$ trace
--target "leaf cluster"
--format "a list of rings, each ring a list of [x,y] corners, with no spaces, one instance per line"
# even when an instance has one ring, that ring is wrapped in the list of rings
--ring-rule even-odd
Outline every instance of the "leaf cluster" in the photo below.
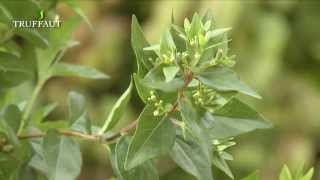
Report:
[[[162,35],[159,44],[150,45],[146,39],[136,17],[132,17],[131,41],[137,64],[137,72],[132,75],[132,79],[127,89],[115,103],[110,113],[106,115],[103,125],[92,125],[86,106],[86,99],[78,92],[70,92],[68,98],[68,117],[63,121],[47,121],[47,117],[58,104],[43,104],[35,109],[36,101],[43,86],[52,77],[68,77],[73,76],[94,79],[105,79],[109,77],[103,73],[92,68],[61,62],[63,56],[67,50],[79,43],[72,40],[72,34],[83,19],[91,26],[88,19],[81,10],[75,0],[66,0],[38,1],[28,0],[17,3],[0,0],[0,29],[2,34],[0,52],[0,166],[0,179],[32,179],[69,180],[76,179],[80,172],[82,163],[79,139],[92,141],[104,145],[109,153],[114,174],[121,180],[159,179],[154,160],[167,155],[181,168],[200,180],[213,180],[212,168],[218,168],[233,180],[234,176],[227,163],[234,158],[227,152],[228,148],[235,145],[234,137],[257,129],[264,129],[272,126],[252,108],[235,97],[239,93],[257,98],[261,96],[243,83],[232,69],[235,63],[235,56],[229,54],[228,44],[230,40],[227,35],[231,28],[218,28],[210,11],[202,17],[195,13],[191,20],[186,18],[182,26],[175,24],[173,16],[171,25]],[[55,10],[57,3],[66,3],[77,15],[64,21],[61,28],[45,30],[41,29],[16,29],[9,25],[13,19],[32,19],[37,16],[37,12],[45,10],[46,19],[60,18]],[[114,128],[119,122],[129,102],[134,87],[145,105],[137,120],[117,132]],[[15,97],[15,90],[28,81],[35,83],[33,93],[23,101],[18,101]]]

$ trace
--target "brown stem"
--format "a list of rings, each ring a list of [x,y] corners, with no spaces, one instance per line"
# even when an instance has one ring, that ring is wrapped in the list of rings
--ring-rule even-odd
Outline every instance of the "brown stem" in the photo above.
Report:
[[[76,137],[84,140],[97,142],[103,144],[108,144],[112,143],[119,137],[130,132],[131,130],[135,129],[138,122],[138,120],[135,120],[127,126],[123,128],[119,131],[111,136],[106,138],[102,138],[104,137],[100,135],[96,135],[84,134],[79,132],[64,130],[58,130],[58,133],[64,136],[72,137]],[[180,99],[184,96],[184,91],[192,80],[193,79],[193,75],[191,71],[190,71],[185,75],[184,82],[184,86],[179,90],[177,99],[170,110],[167,112],[166,116],[167,116],[172,113],[176,112],[179,104]],[[25,139],[42,138],[46,136],[46,133],[38,133],[36,134],[18,135],[18,138],[22,140]]]

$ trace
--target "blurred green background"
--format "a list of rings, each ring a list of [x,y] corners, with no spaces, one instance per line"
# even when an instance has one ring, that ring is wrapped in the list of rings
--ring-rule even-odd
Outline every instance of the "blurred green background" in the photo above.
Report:
[[[75,33],[75,39],[81,42],[81,45],[70,50],[63,59],[66,61],[91,66],[103,71],[113,77],[108,80],[94,81],[75,78],[71,79],[58,78],[50,80],[47,84],[41,97],[41,102],[57,101],[60,106],[49,118],[54,119],[60,119],[66,117],[66,96],[69,91],[75,90],[85,94],[90,103],[91,119],[97,124],[101,124],[104,114],[108,112],[118,96],[125,90],[129,83],[130,76],[135,70],[135,60],[130,43],[130,27],[132,14],[136,14],[150,43],[156,43],[170,21],[172,10],[176,20],[180,25],[185,17],[191,17],[194,12],[202,14],[209,9],[213,11],[218,27],[232,27],[231,38],[231,52],[237,55],[237,62],[236,69],[242,80],[258,91],[264,98],[259,101],[251,98],[241,97],[254,106],[268,119],[274,123],[274,129],[258,131],[236,138],[237,145],[229,150],[236,159],[230,163],[237,180],[255,170],[259,169],[263,180],[276,179],[283,164],[286,163],[293,169],[304,163],[306,167],[315,166],[316,170],[316,179],[320,179],[320,47],[320,2],[287,0],[276,1],[230,0],[195,1],[171,0],[140,1],[126,0],[107,0],[103,1],[89,0],[78,1],[96,29],[92,32],[84,22]],[[101,147],[83,142],[84,166],[79,180],[93,180],[112,179],[111,169],[106,152]],[[188,180],[194,179],[173,164],[166,156],[156,163],[162,180]],[[124,118],[127,122],[135,119],[143,106],[136,93]],[[62,17],[67,17],[72,15],[67,7],[59,6],[58,10]],[[229,179],[218,171],[214,171],[217,180]]]

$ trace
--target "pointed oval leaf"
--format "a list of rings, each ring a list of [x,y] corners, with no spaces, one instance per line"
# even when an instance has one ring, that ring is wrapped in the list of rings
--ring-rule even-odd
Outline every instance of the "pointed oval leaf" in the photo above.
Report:
[[[63,179],[68,180],[74,180],[80,173],[82,163],[82,159],[79,145],[71,139],[67,137],[61,136],[54,130],[49,130],[46,137],[44,138],[43,147],[44,158],[47,164],[48,170],[48,175],[50,180],[59,180]]]
[[[127,89],[121,96],[117,101],[113,107],[106,120],[101,130],[101,133],[105,133],[104,132],[109,130],[115,126],[118,122],[122,116],[126,108],[131,97],[132,87],[133,89],[133,83],[131,79],[129,87]]]
[[[10,105],[6,107],[3,113],[3,117],[0,117],[1,118],[0,121],[1,125],[5,131],[9,139],[14,145],[18,145],[19,143],[18,139],[16,135],[18,131],[21,122],[22,116],[22,114],[18,107],[15,105]]]
[[[175,137],[175,129],[173,125],[170,120],[164,117],[156,116],[153,115],[153,108],[147,105],[141,114],[140,114],[136,131],[131,142],[130,143],[129,148],[127,153],[125,165],[126,169],[131,169],[145,162],[146,161],[151,159],[160,155],[164,155],[170,151],[174,143]]]
[[[199,80],[204,84],[210,87],[219,91],[237,91],[244,94],[260,99],[262,97],[261,96],[240,81],[236,74],[231,70],[227,68],[223,67],[212,67],[203,72],[198,75]]]
[[[54,65],[52,72],[52,76],[71,77],[78,77],[94,79],[106,79],[110,77],[107,75],[93,68],[77,65],[70,64],[66,63],[56,63],[58,64]]]
[[[169,82],[166,82],[166,78],[162,70],[162,66],[158,66],[154,68],[144,77],[143,82],[144,85],[150,88],[155,89],[161,90],[165,92],[172,92],[177,90],[183,87],[184,83],[183,79],[180,77],[175,78]]]
[[[211,180],[214,178],[212,177],[211,164],[210,159],[208,159],[206,154],[203,150],[201,146],[201,145],[198,144],[196,139],[189,140],[187,141],[183,140],[183,138],[179,137],[177,137],[173,148],[170,154],[171,157],[182,169],[196,177],[197,177],[198,180]]]
[[[0,53],[0,88],[8,88],[16,86],[31,78],[32,77],[32,73],[27,69],[26,70],[25,61],[22,60],[24,59],[19,59],[15,56],[9,53],[1,52]]]
[[[125,136],[119,139],[115,147],[111,147],[111,163],[113,170],[118,178],[120,179],[118,180],[139,180],[143,179],[152,180],[157,180],[159,179],[157,171],[154,165],[151,161],[148,161],[132,169],[128,170],[126,170],[124,166],[125,164],[125,160],[127,151],[129,146],[130,138]]]
[[[284,165],[281,171],[279,178],[279,180],[293,180],[291,173],[287,165]]]
[[[222,107],[212,114],[206,113],[203,119],[204,124],[209,131],[210,137],[213,139],[218,139],[236,136],[245,133],[258,129],[263,129],[271,127],[271,123],[267,121],[253,109],[244,103],[237,99],[233,98],[227,103]]]
[[[75,130],[80,132],[87,133],[91,134],[92,131],[91,122],[88,116],[86,109],[86,102],[84,97],[80,94],[72,91],[72,92],[69,93],[68,98],[69,118],[71,129]]]
[[[131,45],[134,51],[136,57],[138,69],[138,75],[140,76],[144,76],[146,73],[148,69],[152,68],[152,66],[153,66],[149,60],[150,59],[154,59],[158,56],[152,51],[144,51],[143,49],[146,47],[150,46],[143,34],[142,30],[135,15],[132,16],[131,33]]]

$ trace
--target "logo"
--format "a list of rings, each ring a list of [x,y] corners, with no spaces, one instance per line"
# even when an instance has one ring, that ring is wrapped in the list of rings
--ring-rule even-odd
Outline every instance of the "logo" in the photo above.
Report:
[[[39,13],[39,16],[35,19],[37,20],[13,20],[12,23],[13,27],[16,28],[58,28],[61,26],[62,22],[57,14],[54,20],[46,20],[45,17],[45,13],[42,9]]]

